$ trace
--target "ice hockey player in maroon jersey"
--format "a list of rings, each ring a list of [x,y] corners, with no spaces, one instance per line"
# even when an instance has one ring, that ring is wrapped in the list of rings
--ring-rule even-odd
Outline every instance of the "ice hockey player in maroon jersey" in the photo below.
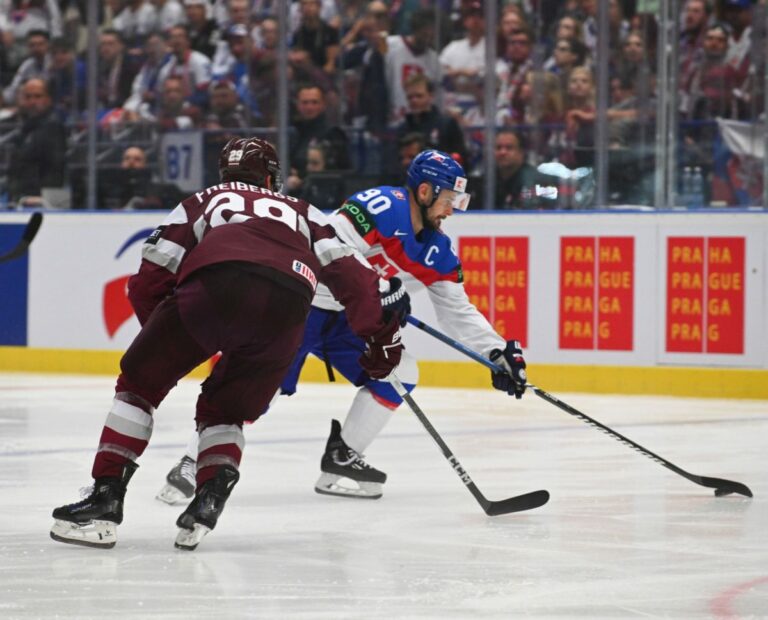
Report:
[[[129,295],[143,327],[122,358],[112,406],[103,429],[92,468],[93,490],[84,500],[54,509],[51,537],[62,542],[109,548],[116,544],[116,526],[122,522],[125,490],[149,441],[153,425],[153,413],[176,382],[219,350],[222,357],[202,386],[196,408],[199,448],[195,496],[178,520],[177,548],[194,549],[205,534],[214,528],[236,481],[244,443],[242,423],[256,419],[267,409],[300,344],[310,303],[318,282],[327,285],[346,308],[353,330],[369,344],[360,362],[371,377],[385,378],[397,367],[402,349],[397,318],[386,319],[381,306],[378,277],[357,251],[341,242],[323,214],[307,202],[280,194],[280,168],[276,152],[268,142],[255,138],[236,138],[224,146],[219,163],[222,182],[184,199],[144,243],[140,271],[129,280]]]

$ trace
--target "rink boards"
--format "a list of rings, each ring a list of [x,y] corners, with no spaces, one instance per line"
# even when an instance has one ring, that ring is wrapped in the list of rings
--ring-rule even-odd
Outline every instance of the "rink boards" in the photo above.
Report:
[[[454,216],[445,224],[463,264],[465,286],[470,297],[503,336],[523,341],[533,380],[545,388],[590,391],[768,398],[768,317],[766,312],[768,215],[754,212],[653,213],[621,212],[617,213],[473,213]],[[103,213],[50,212],[26,258],[0,265],[0,369],[114,374],[120,356],[139,328],[125,296],[125,280],[139,267],[141,242],[164,217],[160,212]],[[487,371],[410,326],[404,333],[405,343],[419,359],[423,384],[473,387],[488,385]],[[0,215],[0,254],[8,250],[19,237],[29,214],[4,213]],[[413,298],[414,315],[439,329],[426,292],[415,284]],[[326,380],[322,365],[313,363],[307,367],[304,379]],[[383,255],[371,260],[382,273],[390,275],[394,268]]]

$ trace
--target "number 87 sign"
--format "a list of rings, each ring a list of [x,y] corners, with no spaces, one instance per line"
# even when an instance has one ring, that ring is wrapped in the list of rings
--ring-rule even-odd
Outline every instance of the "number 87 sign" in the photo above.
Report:
[[[191,192],[197,191],[204,185],[203,168],[203,134],[199,131],[185,131],[162,134],[161,142],[161,173],[163,182],[176,184],[181,190]]]

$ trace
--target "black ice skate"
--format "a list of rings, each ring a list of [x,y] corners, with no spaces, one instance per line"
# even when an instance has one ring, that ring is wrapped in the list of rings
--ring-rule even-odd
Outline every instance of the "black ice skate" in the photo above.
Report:
[[[203,485],[187,508],[178,518],[176,524],[180,529],[175,542],[175,548],[193,551],[205,535],[214,529],[232,489],[239,479],[239,473],[233,466],[225,465],[218,468],[216,475],[205,483]]]
[[[130,462],[124,466],[121,477],[106,477],[95,479],[91,494],[81,501],[54,509],[53,514],[55,522],[50,532],[50,537],[59,542],[99,548],[113,548],[117,542],[116,527],[123,521],[123,505],[127,485],[138,466],[134,463]]]
[[[316,493],[340,496],[373,499],[379,499],[382,495],[382,486],[386,480],[386,474],[368,465],[363,459],[363,455],[359,454],[345,443],[341,436],[341,424],[336,420],[332,420],[331,431],[321,463],[322,473],[315,486]],[[357,486],[351,486],[340,484],[341,479],[352,481]]]
[[[166,477],[166,483],[155,498],[171,505],[181,503],[190,498],[194,495],[196,484],[196,461],[188,456],[186,454],[168,473]]]

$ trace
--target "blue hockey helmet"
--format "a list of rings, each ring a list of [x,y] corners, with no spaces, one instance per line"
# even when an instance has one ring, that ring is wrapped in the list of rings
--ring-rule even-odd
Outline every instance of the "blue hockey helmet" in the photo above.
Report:
[[[423,183],[429,183],[433,189],[435,198],[444,190],[448,190],[451,196],[451,202],[454,209],[465,211],[468,207],[470,195],[466,193],[467,181],[463,167],[448,154],[437,150],[431,149],[420,152],[412,161],[407,172],[407,185],[415,194],[419,186]]]

